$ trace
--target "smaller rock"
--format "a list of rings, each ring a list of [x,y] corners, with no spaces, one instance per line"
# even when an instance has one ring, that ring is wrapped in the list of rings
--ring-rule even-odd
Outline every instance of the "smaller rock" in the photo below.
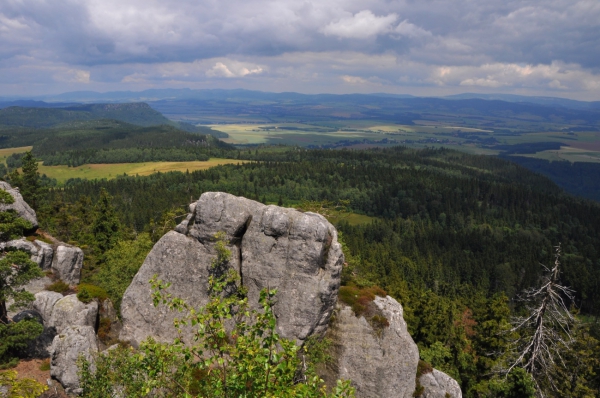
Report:
[[[14,210],[19,216],[32,224],[32,230],[37,229],[38,225],[37,217],[35,212],[25,201],[17,188],[13,188],[11,185],[4,181],[0,181],[0,189],[2,189],[9,193],[14,199],[14,203],[10,204],[0,204],[0,211]]]
[[[48,326],[50,321],[53,309],[56,302],[62,299],[63,295],[59,293],[50,291],[43,291],[35,294],[35,300],[33,303],[33,308],[40,313],[43,319],[44,325]]]
[[[81,270],[83,263],[83,251],[79,248],[63,244],[59,244],[56,249],[52,264],[52,269],[56,276],[65,282],[71,285],[75,285],[80,282]]]
[[[59,381],[64,386],[67,393],[73,393],[77,394],[82,392],[79,382],[77,362],[80,356],[93,363],[95,354],[99,351],[96,336],[93,328],[89,326],[68,326],[54,338],[51,348],[52,355],[51,364],[51,376]]]
[[[189,213],[184,220],[179,223],[174,229],[177,232],[183,234],[187,234],[190,225],[194,216],[192,213]]]
[[[51,245],[41,241],[36,240],[32,242],[23,237],[24,238],[17,239],[2,243],[0,243],[0,249],[11,248],[25,251],[31,255],[31,260],[35,262],[44,270],[50,269],[53,257],[53,251]]]
[[[59,335],[67,328],[71,326],[89,326],[94,330],[97,324],[98,310],[98,303],[95,301],[85,304],[78,300],[76,295],[69,295],[57,301],[53,308],[51,318],[48,326],[55,326]]]
[[[462,398],[462,392],[457,381],[445,373],[433,368],[434,371],[423,374],[419,379],[420,384],[424,387],[423,392],[420,397],[423,398]]]
[[[41,315],[38,311],[34,310],[25,310],[20,312],[12,318],[13,322],[19,322],[25,320],[34,320],[43,325],[43,319]]]

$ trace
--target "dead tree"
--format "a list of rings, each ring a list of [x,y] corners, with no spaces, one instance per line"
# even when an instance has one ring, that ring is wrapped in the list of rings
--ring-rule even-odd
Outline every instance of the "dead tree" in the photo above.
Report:
[[[526,370],[532,377],[535,383],[538,397],[546,396],[545,392],[548,388],[554,389],[556,384],[552,377],[552,369],[558,366],[564,367],[563,354],[569,347],[573,340],[571,332],[575,319],[569,310],[568,304],[573,301],[573,290],[559,283],[561,247],[559,243],[555,248],[555,261],[553,267],[549,268],[542,264],[545,271],[540,287],[530,288],[524,291],[518,298],[525,303],[527,309],[526,315],[513,319],[511,332],[518,336],[511,344],[509,353],[510,363],[504,370],[507,375],[513,368],[520,367]]]

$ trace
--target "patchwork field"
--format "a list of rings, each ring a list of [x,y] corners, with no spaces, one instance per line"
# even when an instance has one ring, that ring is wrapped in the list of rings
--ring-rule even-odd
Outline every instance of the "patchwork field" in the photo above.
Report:
[[[231,159],[222,159],[214,158],[207,161],[173,162],[120,163],[114,164],[90,164],[77,167],[59,166],[45,166],[40,163],[39,168],[40,174],[45,174],[51,178],[55,178],[60,184],[71,178],[94,179],[112,179],[123,174],[144,176],[159,172],[179,171],[183,172],[187,171],[204,170],[218,165],[244,163],[242,161]]]

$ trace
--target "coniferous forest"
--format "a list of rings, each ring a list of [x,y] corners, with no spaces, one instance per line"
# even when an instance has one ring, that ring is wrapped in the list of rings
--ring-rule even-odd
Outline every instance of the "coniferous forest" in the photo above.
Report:
[[[122,176],[108,181],[69,180],[63,188],[37,188],[37,211],[43,229],[66,241],[85,249],[84,282],[102,290],[119,306],[121,296],[154,243],[186,214],[187,205],[205,191],[224,191],[263,202],[309,210],[324,209],[339,229],[347,260],[343,284],[359,288],[377,285],[402,303],[411,334],[419,346],[423,360],[457,378],[466,396],[508,396],[529,383],[521,373],[502,377],[497,374],[515,337],[510,325],[512,317],[527,312],[518,293],[540,284],[544,266],[554,262],[555,245],[561,244],[561,282],[575,291],[573,300],[567,304],[580,321],[573,329],[578,354],[569,358],[578,362],[562,368],[561,396],[595,396],[600,388],[599,337],[600,292],[600,206],[595,202],[571,197],[546,178],[499,158],[469,155],[445,149],[416,150],[400,147],[359,151],[264,148],[238,152],[237,156],[255,162],[214,167],[205,171],[160,173],[145,177]]]

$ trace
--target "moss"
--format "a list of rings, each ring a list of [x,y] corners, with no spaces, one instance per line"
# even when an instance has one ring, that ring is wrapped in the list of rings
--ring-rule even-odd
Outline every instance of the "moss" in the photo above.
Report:
[[[39,367],[39,370],[42,371],[49,371],[50,369],[50,359],[44,359],[41,363]]]
[[[430,373],[433,371],[432,365],[420,359],[419,359],[416,376],[416,381],[415,390],[413,393],[413,397],[418,397],[422,395],[424,391],[424,387],[420,384],[420,377],[425,374]]]
[[[384,290],[377,286],[374,286],[365,288],[361,288],[352,285],[350,286],[341,286],[339,292],[339,299],[351,307],[356,316],[364,315],[368,308],[370,303],[374,300],[376,296],[384,297],[388,294]]]

